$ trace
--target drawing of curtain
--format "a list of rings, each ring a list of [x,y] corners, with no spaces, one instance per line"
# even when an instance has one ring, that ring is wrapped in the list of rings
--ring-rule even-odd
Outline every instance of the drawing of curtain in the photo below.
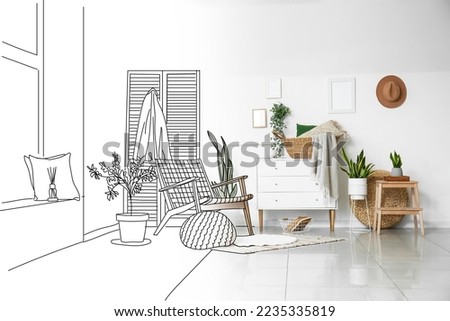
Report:
[[[134,158],[145,155],[146,159],[151,160],[156,158],[163,159],[170,159],[171,157],[168,140],[167,123],[162,109],[157,96],[157,92],[155,88],[151,88],[143,100],[138,126],[138,130],[133,155]]]

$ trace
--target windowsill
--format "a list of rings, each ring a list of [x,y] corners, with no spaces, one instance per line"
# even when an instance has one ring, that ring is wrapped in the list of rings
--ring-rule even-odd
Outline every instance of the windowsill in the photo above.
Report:
[[[6,201],[0,204],[0,211],[5,211],[23,208],[39,206],[52,204],[56,204],[75,200],[67,199],[62,199],[55,202],[43,201],[36,201],[32,198],[24,198],[26,199],[21,199],[9,201]]]

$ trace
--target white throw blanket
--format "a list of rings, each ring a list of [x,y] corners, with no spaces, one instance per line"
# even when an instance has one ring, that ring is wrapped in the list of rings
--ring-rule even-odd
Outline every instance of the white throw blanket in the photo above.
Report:
[[[313,135],[312,140],[313,146],[311,159],[312,163],[312,177],[314,181],[318,183],[321,190],[323,192],[327,202],[333,201],[338,199],[338,164],[336,159],[333,155],[333,152],[336,146],[336,137],[330,133],[323,133],[318,135]]]

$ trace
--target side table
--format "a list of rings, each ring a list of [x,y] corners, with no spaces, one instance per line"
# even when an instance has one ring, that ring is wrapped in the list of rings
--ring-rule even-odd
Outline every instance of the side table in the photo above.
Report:
[[[415,230],[418,231],[417,217],[420,223],[421,235],[424,235],[423,214],[423,210],[420,206],[418,183],[417,181],[392,181],[378,180],[376,183],[375,208],[375,212],[373,225],[377,232],[377,234],[380,234],[381,226],[381,219],[382,215],[413,215]],[[408,190],[408,194],[410,201],[410,207],[382,207],[382,202],[383,190],[388,188],[405,188]]]

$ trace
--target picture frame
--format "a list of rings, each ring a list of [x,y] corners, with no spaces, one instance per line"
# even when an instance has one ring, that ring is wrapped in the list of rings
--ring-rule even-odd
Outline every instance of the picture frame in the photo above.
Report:
[[[278,99],[282,97],[281,90],[281,78],[267,78],[266,81],[266,98],[271,99]]]
[[[345,78],[330,78],[328,81],[328,97],[329,101],[328,106],[328,113],[353,113],[356,111],[355,96],[355,78],[351,77],[347,77]]]
[[[267,111],[268,110],[260,108],[262,109],[253,109],[252,112],[252,122],[253,128],[266,128],[267,126]]]

